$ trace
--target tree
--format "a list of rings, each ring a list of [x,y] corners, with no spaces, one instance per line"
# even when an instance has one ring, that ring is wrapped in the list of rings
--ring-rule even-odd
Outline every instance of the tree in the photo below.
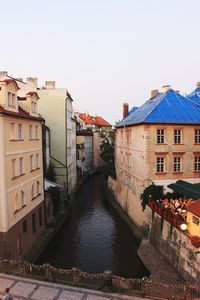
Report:
[[[107,163],[114,163],[114,131],[109,131],[111,132],[102,132],[101,135],[100,155],[100,156],[106,164]]]
[[[115,133],[114,131],[111,131],[107,132],[102,132],[101,135],[100,155],[100,156],[105,163],[105,164],[103,167],[103,172],[106,178],[108,175],[110,175],[115,178],[114,156],[114,143]]]
[[[146,205],[148,202],[150,196],[155,200],[162,199],[164,195],[163,186],[157,186],[153,184],[151,185],[144,189],[144,190],[140,197],[141,199],[141,203],[143,210],[144,211],[146,207]]]

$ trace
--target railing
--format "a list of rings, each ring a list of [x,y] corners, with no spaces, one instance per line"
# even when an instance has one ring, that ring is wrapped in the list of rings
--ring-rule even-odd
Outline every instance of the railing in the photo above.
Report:
[[[83,272],[75,268],[68,270],[54,268],[48,264],[40,266],[18,261],[0,259],[0,272],[25,277],[30,277],[42,280],[81,287],[103,290],[108,292],[111,291],[132,295],[145,296],[160,299],[175,299],[180,300],[185,299],[200,299],[200,290],[198,287],[187,284],[165,284],[152,281],[146,278],[138,279],[128,279],[112,275],[111,273],[95,274],[91,274]]]

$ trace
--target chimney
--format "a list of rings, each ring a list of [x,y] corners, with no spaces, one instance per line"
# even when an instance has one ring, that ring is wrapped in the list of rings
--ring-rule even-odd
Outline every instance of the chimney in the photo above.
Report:
[[[172,87],[169,85],[165,85],[161,88],[163,89],[163,93],[165,93]]]
[[[45,88],[48,89],[55,89],[55,81],[45,81]]]
[[[200,82],[197,82],[196,87],[200,88]]]
[[[7,71],[0,71],[0,78],[3,77],[5,78],[8,74]]]
[[[127,117],[128,115],[129,108],[129,104],[127,103],[123,103],[123,119]]]
[[[151,98],[153,98],[157,96],[158,95],[158,91],[159,90],[155,89],[151,91]]]
[[[30,77],[28,78],[27,79],[27,84],[30,88],[33,93],[34,90],[34,93],[37,89],[37,85],[38,81],[37,77]]]

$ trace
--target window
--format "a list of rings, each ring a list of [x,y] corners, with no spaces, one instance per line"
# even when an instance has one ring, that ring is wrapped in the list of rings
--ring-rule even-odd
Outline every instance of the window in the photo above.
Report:
[[[200,171],[200,156],[196,156],[194,159],[194,170],[196,171]]]
[[[36,102],[32,101],[31,104],[31,109],[32,113],[37,113],[37,106]]]
[[[21,140],[23,139],[23,135],[22,131],[23,129],[22,124],[18,124],[18,139]]]
[[[27,220],[24,220],[22,224],[23,233],[26,233],[27,231]]]
[[[200,129],[195,129],[195,144],[200,144]]]
[[[41,194],[40,193],[40,183],[41,182],[37,181],[37,195]]]
[[[36,168],[37,168],[41,167],[39,165],[39,154],[36,154]]]
[[[32,130],[33,126],[31,125],[29,125],[29,139],[32,140]]]
[[[165,130],[163,129],[158,129],[157,132],[157,143],[160,144],[164,144],[165,142]]]
[[[33,200],[35,197],[35,184],[33,184],[31,190],[31,196]]]
[[[39,211],[39,224],[41,227],[43,222],[42,221],[42,208],[40,206]]]
[[[20,157],[19,160],[19,175],[23,175],[23,157]]]
[[[182,130],[180,129],[175,129],[174,132],[174,144],[181,144],[182,142]]]
[[[35,213],[33,213],[32,216],[32,232],[35,233],[36,231],[36,226],[35,217]]]
[[[16,159],[13,159],[12,162],[12,176],[13,178],[16,177]]]
[[[181,157],[174,157],[174,172],[181,172]]]
[[[8,106],[11,107],[15,107],[16,105],[16,95],[10,92],[8,92]]]
[[[30,170],[32,171],[34,169],[33,162],[33,155],[31,155],[30,158]]]
[[[11,140],[15,139],[15,123],[11,123],[10,126],[10,138]]]
[[[38,126],[35,126],[35,139],[38,139]]]
[[[199,225],[199,218],[198,218],[194,216],[192,216],[192,222],[197,225]]]
[[[156,169],[158,173],[163,173],[165,170],[165,158],[163,157],[157,157],[157,164]]]
[[[15,196],[13,204],[13,206],[14,214],[18,209],[18,192]]]
[[[25,206],[25,195],[23,191],[21,191],[21,207]]]

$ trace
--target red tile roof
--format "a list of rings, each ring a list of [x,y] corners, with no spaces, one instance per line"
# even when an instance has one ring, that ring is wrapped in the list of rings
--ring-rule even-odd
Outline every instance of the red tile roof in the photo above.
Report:
[[[38,117],[32,116],[27,112],[20,107],[19,108],[18,112],[16,112],[4,109],[1,105],[0,108],[0,115],[6,115],[13,116],[21,118],[36,120],[40,121],[44,121],[44,119],[40,116]]]
[[[191,212],[193,214],[199,217],[200,217],[200,200],[198,200],[193,202],[187,206],[187,210]]]
[[[95,125],[94,118],[91,116],[85,113],[80,113],[79,116],[87,125]]]
[[[94,125],[103,126],[107,126],[111,127],[112,125],[105,120],[100,116],[96,116],[96,117],[91,116],[88,114],[84,113],[80,113],[79,116],[87,125]]]
[[[113,126],[100,116],[96,116],[98,117],[95,117],[95,123],[100,126],[111,126],[109,127]]]

